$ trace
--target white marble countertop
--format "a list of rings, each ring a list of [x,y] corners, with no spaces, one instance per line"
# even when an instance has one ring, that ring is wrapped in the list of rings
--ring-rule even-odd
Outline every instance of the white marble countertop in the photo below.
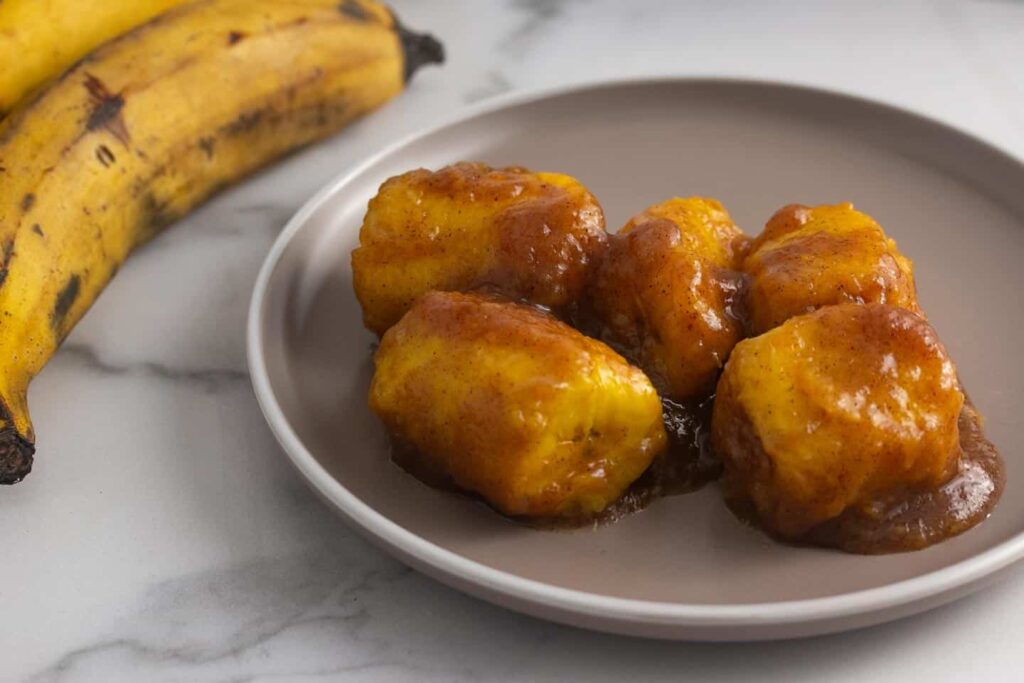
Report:
[[[359,539],[295,475],[262,420],[245,371],[244,325],[250,292],[259,264],[285,220],[324,182],[397,137],[442,120],[471,102],[512,90],[603,78],[662,75],[725,75],[780,79],[858,93],[919,110],[978,134],[1024,157],[1024,2],[991,0],[874,2],[654,2],[522,0],[495,2],[394,0],[407,24],[436,32],[448,45],[448,65],[421,73],[407,93],[379,113],[219,197],[148,246],[130,261],[33,386],[31,402],[40,444],[36,470],[23,484],[0,491],[0,680],[79,681],[145,680],[218,681],[347,679],[416,681],[697,679],[820,680],[1018,680],[1024,660],[1024,568],[989,590],[934,612],[873,629],[805,641],[728,645],[659,643],[590,633],[528,618],[463,596],[411,571]]]

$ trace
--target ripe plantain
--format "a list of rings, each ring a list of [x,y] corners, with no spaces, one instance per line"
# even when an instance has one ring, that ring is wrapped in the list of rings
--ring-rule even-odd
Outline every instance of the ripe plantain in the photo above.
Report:
[[[131,251],[217,190],[292,149],[332,134],[354,118],[398,94],[413,71],[424,63],[443,61],[442,47],[435,39],[406,31],[383,6],[365,0],[204,0],[173,9],[102,47],[37,94],[0,125],[0,359],[0,479],[3,484],[19,482],[31,469],[35,439],[27,408],[27,387]]]
[[[27,93],[64,70],[92,49],[170,8],[190,0],[105,0],[101,2],[83,2],[79,0],[5,0],[0,2],[0,87],[0,118]]]

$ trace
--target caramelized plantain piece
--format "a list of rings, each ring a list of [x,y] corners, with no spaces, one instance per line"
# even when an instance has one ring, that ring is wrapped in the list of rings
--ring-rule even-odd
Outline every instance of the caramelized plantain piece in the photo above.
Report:
[[[743,270],[750,276],[746,309],[752,334],[759,334],[776,326],[793,316],[809,312],[823,306],[842,303],[883,303],[919,312],[911,262],[901,254],[895,243],[870,216],[855,210],[851,203],[810,207],[794,204],[782,208],[771,217],[762,233],[755,239],[743,264]]]
[[[940,486],[955,473],[961,453],[958,420],[964,401],[954,367],[930,325],[918,314],[882,304],[841,304],[799,316],[758,337],[737,344],[718,385],[711,430],[712,447],[724,463],[723,491],[734,508],[750,512],[768,530],[784,538],[796,538],[854,505],[868,507],[875,495]]]
[[[547,314],[528,305],[505,302],[486,295],[432,292],[422,296],[401,321],[385,334],[375,356],[376,369],[370,391],[370,405],[418,471],[449,480],[462,489],[478,493],[500,512],[512,516],[584,519],[601,511],[638,478],[667,443],[659,399],[647,378],[604,344],[586,337]]]
[[[416,170],[388,179],[370,202],[360,234],[360,245],[352,254],[354,288],[362,307],[365,326],[380,335],[398,321],[418,297],[430,290],[455,291],[485,286],[511,298],[522,299],[562,312],[571,312],[587,283],[591,261],[604,248],[607,238],[601,206],[585,187],[568,175],[532,172],[521,168],[492,169],[484,164],[463,162],[436,171]]]
[[[610,241],[609,248],[594,277],[590,303],[599,328],[599,336],[636,361],[650,375],[665,396],[680,401],[703,398],[713,390],[715,380],[733,346],[743,337],[743,328],[733,308],[739,285],[738,262],[746,245],[746,238],[717,200],[700,198],[675,198],[649,208],[631,219]]]

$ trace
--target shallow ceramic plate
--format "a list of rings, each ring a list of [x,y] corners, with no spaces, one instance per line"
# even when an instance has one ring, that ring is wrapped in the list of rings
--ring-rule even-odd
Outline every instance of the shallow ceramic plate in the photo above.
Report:
[[[1024,326],[1024,165],[969,136],[913,114],[859,99],[804,88],[741,81],[675,80],[616,84],[499,100],[448,125],[404,141],[324,189],[294,217],[276,243],[258,279],[249,316],[249,361],[255,390],[268,421],[290,458],[317,491],[365,534],[409,564],[454,587],[514,609],[581,626],[638,635],[687,639],[767,639],[823,633],[878,623],[932,607],[972,591],[1024,554],[1024,461],[1019,450],[1024,379],[1019,345]],[[724,508],[715,484],[693,494],[664,499],[612,526],[568,532],[542,532],[514,525],[474,501],[430,489],[391,464],[384,432],[365,404],[374,338],[363,329],[352,287],[349,260],[367,202],[385,178],[418,167],[434,168],[462,159],[570,173],[583,181],[600,199],[612,230],[634,212],[676,194],[719,197],[746,232],[755,234],[775,209],[790,202],[829,203],[850,200],[877,218],[915,262],[921,301],[957,363],[966,386],[987,420],[987,433],[1007,458],[1009,483],[1002,502],[988,522],[960,537],[921,552],[871,558],[779,545],[740,523]]]

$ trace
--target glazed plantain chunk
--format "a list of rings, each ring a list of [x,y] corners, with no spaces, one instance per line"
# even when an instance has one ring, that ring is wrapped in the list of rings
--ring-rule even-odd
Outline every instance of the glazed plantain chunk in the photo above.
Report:
[[[756,238],[742,268],[750,277],[746,306],[752,334],[759,334],[780,324],[791,317],[812,311],[823,306],[842,303],[884,303],[918,312],[918,307],[911,261],[901,254],[895,243],[870,216],[855,210],[851,203],[810,207],[794,204],[782,208],[771,217],[761,235]]]
[[[717,200],[700,198],[675,198],[649,208],[631,219],[611,241],[605,257],[595,275],[590,302],[600,330],[599,336],[631,357],[650,375],[665,395],[678,401],[706,397],[713,389],[715,380],[733,346],[743,337],[743,327],[732,307],[740,284],[736,270],[747,240]]]
[[[370,391],[370,405],[418,471],[448,479],[462,489],[478,493],[499,511],[509,516],[586,518],[599,512],[618,497],[644,471],[666,444],[659,399],[647,378],[604,344],[586,337],[547,314],[528,305],[506,302],[487,295],[431,292],[421,297],[401,321],[385,334],[375,356],[375,372]]]
[[[419,296],[431,290],[456,291],[485,286],[511,298],[522,299],[562,312],[571,312],[586,285],[592,260],[604,248],[607,238],[601,206],[585,187],[568,175],[532,172],[521,168],[492,169],[484,164],[462,162],[437,171],[415,170],[387,180],[370,202],[360,234],[360,245],[352,254],[354,288],[362,307],[365,326],[380,335],[397,322]]]
[[[758,337],[737,344],[718,384],[711,434],[713,448],[724,464],[723,491],[734,508],[751,512],[768,531],[792,539],[853,506],[869,507],[874,496],[895,491],[941,486],[955,472],[961,452],[957,421],[965,398],[959,389],[955,369],[932,327],[922,317],[907,310],[880,304],[841,304],[799,316]]]

